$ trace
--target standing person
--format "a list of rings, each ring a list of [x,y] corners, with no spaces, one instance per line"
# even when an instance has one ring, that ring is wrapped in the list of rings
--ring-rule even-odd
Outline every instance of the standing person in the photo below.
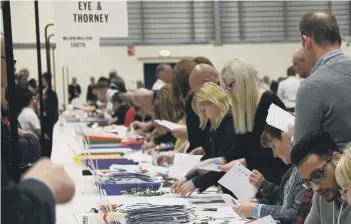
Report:
[[[43,139],[42,138],[43,144],[43,156],[51,157],[52,145],[53,129],[55,124],[58,120],[58,100],[56,92],[51,89],[51,75],[48,73],[44,73],[42,77],[43,93],[43,102],[44,116],[41,118],[43,122],[43,131],[45,135],[46,133],[47,138]]]
[[[29,70],[26,68],[24,68],[19,71],[19,76],[21,76],[21,80],[22,79],[26,81],[28,81],[30,74]]]
[[[162,88],[165,85],[170,83],[172,79],[172,68],[170,65],[166,64],[161,64],[156,67],[156,75],[157,79],[152,88],[152,90],[158,90]]]
[[[337,183],[335,176],[335,170],[340,157],[339,148],[327,132],[319,133],[312,132],[307,134],[293,146],[291,153],[291,162],[298,167],[299,173],[303,182],[303,186],[307,189],[312,189],[314,192],[311,210],[305,222],[307,224],[338,224],[351,223],[351,207],[347,205],[347,202],[341,200],[340,187]]]
[[[351,138],[351,57],[344,54],[340,48],[342,39],[337,21],[333,15],[326,13],[308,13],[302,17],[299,25],[301,34],[304,54],[307,62],[313,68],[309,77],[302,82],[297,93],[295,113],[296,113],[294,143],[295,144],[304,136],[310,132],[328,132],[341,150],[347,145]]]
[[[300,77],[301,78],[305,79],[310,76],[312,68],[310,65],[308,65],[305,59],[303,48],[299,48],[294,52],[292,60],[294,70]]]
[[[187,152],[197,153],[203,153],[203,149],[202,146],[204,145],[208,128],[202,130],[200,127],[199,129],[200,123],[199,117],[195,113],[192,107],[193,93],[200,87],[199,82],[203,83],[217,79],[206,80],[208,79],[201,79],[203,71],[207,71],[209,66],[213,64],[209,60],[204,57],[198,57],[192,60],[190,59],[184,59],[178,62],[175,66],[173,70],[172,85],[173,93],[173,97],[176,103],[180,105],[185,112],[186,116],[186,127],[172,130],[172,134],[177,138],[184,138],[188,137],[189,143],[189,147]],[[198,66],[196,65],[201,65],[207,63],[208,66]],[[208,74],[212,72],[218,72],[213,69]],[[192,72],[194,77],[193,79],[191,76]],[[192,87],[195,87],[194,91],[193,92]],[[209,75],[207,76],[211,77],[214,75]],[[191,82],[192,86],[188,83]],[[201,64],[197,64],[198,61]],[[196,67],[199,69],[194,69]]]
[[[282,101],[287,109],[287,111],[294,113],[295,109],[296,97],[297,91],[300,85],[300,80],[297,79],[295,75],[296,75],[295,71],[292,65],[287,70],[287,74],[288,78],[280,82],[278,88],[277,95]]]
[[[95,94],[93,92],[93,88],[95,84],[95,79],[94,77],[90,77],[90,83],[87,89],[86,101],[91,104],[94,104],[96,102],[97,98]]]
[[[38,90],[37,81],[34,79],[30,79],[28,82],[28,90],[34,95],[36,95]]]
[[[113,69],[109,74],[109,88],[116,90],[123,93],[127,91],[126,88],[124,80],[118,75],[117,71]]]
[[[71,103],[73,99],[78,98],[79,98],[79,97],[81,93],[81,88],[79,84],[78,85],[77,80],[74,76],[74,78],[72,78],[72,82],[69,86],[68,88],[69,96],[69,103]]]
[[[234,120],[234,129],[236,134],[245,136],[242,150],[244,151],[244,158],[240,161],[251,170],[257,170],[269,181],[279,186],[282,177],[288,168],[282,161],[273,157],[272,151],[266,149],[261,146],[260,137],[263,131],[265,125],[269,107],[273,103],[282,108],[285,109],[284,104],[275,94],[268,90],[264,89],[261,83],[256,70],[253,66],[238,59],[233,59],[226,64],[222,70],[221,75],[221,83],[222,87],[227,93],[231,101]],[[223,169],[229,169],[233,166],[229,162]]]

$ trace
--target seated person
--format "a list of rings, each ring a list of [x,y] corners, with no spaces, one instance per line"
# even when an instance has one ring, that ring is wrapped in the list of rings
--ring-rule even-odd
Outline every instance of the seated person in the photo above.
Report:
[[[178,123],[182,122],[182,118],[184,118],[184,114],[181,110],[179,104],[178,106],[173,103],[172,96],[172,92],[171,85],[167,84],[160,89],[157,94],[154,100],[153,104],[153,108],[154,118],[160,120],[164,120],[169,121],[174,123]],[[152,148],[156,145],[161,145],[159,144],[165,143],[168,145],[167,150],[173,150],[176,143],[179,147],[184,143],[184,139],[177,139],[173,136],[171,132],[163,127],[156,125],[156,128],[152,137],[148,143],[148,148],[143,147],[147,150]],[[171,144],[174,147],[170,147]]]
[[[330,136],[329,133],[323,132],[325,133],[309,133],[294,145],[291,152],[291,162],[298,167],[299,173],[303,182],[303,186],[307,189],[312,189],[314,192],[313,200],[311,210],[305,222],[307,224],[312,224],[319,223],[323,224],[340,223],[351,223],[351,207],[347,205],[347,202],[343,201],[340,193],[341,187],[337,184],[335,176],[335,170],[341,155],[336,144]]]
[[[98,107],[99,108],[103,110],[102,115],[111,115],[112,113],[113,106],[111,102],[112,96],[118,91],[110,89],[104,80],[100,81],[100,79],[95,86],[94,89],[94,90],[97,96],[98,101],[96,103]]]
[[[281,185],[278,186],[264,179],[263,175],[254,169],[250,177],[250,182],[258,191],[261,198],[257,198],[257,203],[248,201],[240,201],[240,205],[235,210],[241,217],[253,217],[258,218],[270,215],[276,220],[280,221],[280,223],[285,224],[294,223],[297,212],[304,196],[305,190],[302,186],[302,183],[296,166],[292,166],[282,178]],[[261,143],[264,148],[270,147],[273,151],[273,155],[280,158],[287,165],[291,164],[290,159],[290,144],[284,144],[281,138],[282,131],[267,124],[266,125],[261,136]]]
[[[34,135],[38,138],[40,138],[41,132],[41,128],[39,119],[35,111],[37,107],[37,101],[33,94],[28,90],[24,95],[23,99],[24,105],[24,107],[20,113],[18,117],[18,119],[21,125],[23,131],[30,133]]]
[[[116,92],[112,97],[111,102],[113,105],[113,112],[112,116],[113,120],[113,123],[117,125],[125,125],[125,121],[126,115],[130,107],[127,103],[123,101],[123,99],[121,95],[121,93]]]
[[[207,125],[210,125],[209,134],[202,137],[206,137],[206,142],[204,146],[205,154],[202,159],[204,164],[209,163],[218,164],[218,165],[229,162],[236,159],[242,158],[241,147],[238,147],[237,142],[239,142],[233,128],[233,117],[231,113],[230,104],[226,95],[218,85],[209,82],[202,85],[202,86],[195,94],[193,98],[192,105],[194,112],[200,117],[200,128],[205,129]],[[217,184],[218,180],[224,175],[224,172],[202,172],[200,173],[196,172],[191,172],[182,179],[175,183],[172,188],[172,192],[185,196],[190,196],[197,188],[201,192],[212,186]]]
[[[340,187],[341,185],[341,191],[342,199],[348,202],[349,205],[351,205],[351,145],[350,143],[344,151],[337,165],[335,173],[337,182]]]

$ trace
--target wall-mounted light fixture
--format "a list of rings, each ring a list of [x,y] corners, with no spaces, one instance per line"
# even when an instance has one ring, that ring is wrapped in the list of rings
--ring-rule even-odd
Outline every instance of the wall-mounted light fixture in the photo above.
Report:
[[[163,49],[159,52],[159,53],[161,57],[169,57],[171,53],[170,52],[169,50]]]

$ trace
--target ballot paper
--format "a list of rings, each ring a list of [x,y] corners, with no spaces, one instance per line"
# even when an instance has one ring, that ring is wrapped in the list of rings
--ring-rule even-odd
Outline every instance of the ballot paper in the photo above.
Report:
[[[168,121],[164,120],[155,120],[155,124],[156,123],[161,126],[167,128],[169,130],[173,130],[175,129],[184,127],[185,126],[181,125]]]
[[[227,205],[233,207],[231,208],[235,208],[239,205],[240,205],[238,201],[239,200],[234,199],[231,195],[227,194],[221,194],[222,199],[226,202]]]
[[[169,175],[172,178],[180,179],[184,177],[187,173],[188,171],[192,169],[196,166],[200,164],[200,161],[202,157],[202,155],[195,155],[180,153],[176,153],[174,157],[173,164],[170,168]]]
[[[267,124],[268,124],[283,131],[287,131],[289,125],[294,125],[295,121],[295,117],[293,115],[286,111],[282,109],[276,105],[272,103],[269,108],[268,113],[266,120]]]
[[[125,218],[127,224],[135,224],[139,223],[148,224],[154,224],[185,223],[189,223],[192,218],[192,214],[191,208],[187,200],[179,198],[170,198],[154,197],[152,198],[141,198],[137,201],[129,202],[118,207],[118,211],[126,214]],[[177,220],[177,222],[173,221]]]
[[[251,171],[249,170],[241,164],[239,163],[235,163],[231,169],[217,182],[229,190],[235,195],[236,195],[239,200],[248,200],[252,199],[255,195],[256,194],[256,190],[253,186],[249,181],[249,177],[251,173]]]
[[[277,222],[273,219],[271,215],[270,215],[259,219],[252,222],[249,223],[251,224],[276,224]]]
[[[198,170],[209,171],[221,172],[223,171],[218,168],[219,165],[213,164],[209,164],[201,165],[201,164],[197,166],[194,168],[200,169]]]

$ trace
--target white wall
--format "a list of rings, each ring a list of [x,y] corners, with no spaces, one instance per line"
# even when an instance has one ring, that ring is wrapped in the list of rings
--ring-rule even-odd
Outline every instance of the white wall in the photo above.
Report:
[[[108,72],[114,67],[125,80],[128,88],[135,88],[135,82],[138,80],[143,80],[143,62],[175,62],[183,57],[190,56],[204,56],[210,59],[218,70],[229,60],[235,58],[239,58],[247,60],[253,64],[259,72],[260,76],[268,75],[274,78],[285,76],[287,67],[291,64],[291,55],[296,48],[300,47],[300,43],[278,44],[234,44],[218,46],[210,45],[185,45],[163,46],[136,46],[135,51],[136,55],[132,57],[127,56],[127,46],[101,47],[99,55],[94,62],[80,64],[76,64],[70,68],[70,77],[75,76],[82,87],[84,97],[90,76],[107,76]],[[12,20],[13,30],[13,39],[15,43],[35,43],[34,8],[32,1],[11,1]],[[14,53],[17,60],[17,69],[24,68],[28,68],[31,72],[31,77],[37,77],[37,61],[35,49],[15,49]],[[53,22],[53,13],[51,1],[41,1],[39,5],[40,17],[41,41],[44,42],[44,28],[46,24]],[[60,102],[63,102],[62,83],[62,71],[60,63],[56,60],[56,73],[57,91]],[[163,49],[167,49],[171,52],[171,56],[166,59],[159,57],[159,51]],[[46,71],[46,64],[45,51],[42,49],[42,72]],[[351,54],[351,47],[344,49],[346,53]],[[54,32],[51,26],[49,33]]]

